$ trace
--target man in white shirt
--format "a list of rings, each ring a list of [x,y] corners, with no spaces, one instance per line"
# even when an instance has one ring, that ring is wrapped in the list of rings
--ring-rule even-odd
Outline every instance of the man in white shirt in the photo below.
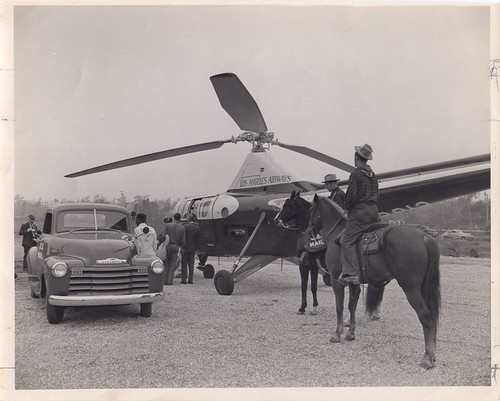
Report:
[[[147,216],[142,213],[138,213],[136,217],[136,221],[137,227],[134,228],[134,242],[137,252],[137,257],[141,258],[152,257],[156,257],[157,235],[153,227],[148,226],[146,223]]]

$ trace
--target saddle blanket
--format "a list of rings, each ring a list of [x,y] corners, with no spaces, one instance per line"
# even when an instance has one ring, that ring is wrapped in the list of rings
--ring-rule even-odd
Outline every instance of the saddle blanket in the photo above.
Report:
[[[393,226],[389,226],[383,223],[380,223],[375,226],[373,231],[363,233],[358,242],[358,252],[359,252],[365,255],[377,253],[384,249],[385,245],[385,238],[388,232],[394,228]]]

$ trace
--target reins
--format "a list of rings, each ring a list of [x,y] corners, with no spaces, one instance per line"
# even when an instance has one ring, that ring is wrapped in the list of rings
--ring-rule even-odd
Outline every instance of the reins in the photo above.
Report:
[[[286,226],[282,226],[288,230],[293,231],[301,231],[308,227],[309,226],[309,222],[306,218],[306,221],[304,225],[303,226],[294,228]],[[279,215],[280,211],[278,214]]]
[[[324,238],[325,241],[329,236],[330,236],[340,223],[343,219],[346,220],[345,211],[339,206],[329,198],[322,198],[326,201],[333,206],[333,207],[340,215],[340,217],[327,234]]]
[[[338,226],[341,221],[342,221],[343,217],[341,216],[335,224],[329,231],[327,234],[324,239],[326,240],[333,232],[337,226]]]
[[[287,229],[291,231],[300,231],[306,228],[307,226],[308,228],[309,223],[306,223],[304,226],[295,228],[289,227],[284,227]]]

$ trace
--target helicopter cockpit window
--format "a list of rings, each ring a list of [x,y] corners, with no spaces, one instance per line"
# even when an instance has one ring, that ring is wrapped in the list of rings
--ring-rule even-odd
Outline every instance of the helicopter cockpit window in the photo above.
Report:
[[[190,207],[189,209],[189,213],[193,213],[197,215],[198,213],[198,209],[200,204],[202,200],[203,199],[197,199],[192,202]]]
[[[210,198],[204,200],[200,208],[200,216],[203,217],[207,217],[209,213],[209,208],[212,203],[212,199]]]
[[[187,200],[182,202],[181,203],[178,209],[178,213],[181,215],[181,218],[185,218],[187,214],[187,210],[189,206],[190,201]]]

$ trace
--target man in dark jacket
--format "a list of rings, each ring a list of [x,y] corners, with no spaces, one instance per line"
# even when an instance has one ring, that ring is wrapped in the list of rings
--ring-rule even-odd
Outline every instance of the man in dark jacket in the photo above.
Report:
[[[378,182],[375,174],[366,162],[373,159],[372,155],[373,149],[367,144],[360,146],[355,146],[355,165],[356,169],[350,174],[345,200],[345,208],[348,214],[347,224],[341,242],[341,251],[342,273],[338,280],[340,284],[345,286],[349,284],[360,284],[359,275],[360,268],[356,245],[359,236],[372,224],[380,221],[379,213],[377,205],[378,199]]]
[[[185,229],[180,221],[181,217],[180,213],[175,213],[174,216],[173,222],[166,224],[161,237],[165,239],[168,234],[169,242],[167,245],[167,259],[164,261],[165,265],[165,285],[172,285],[175,271],[177,268],[179,261],[179,251],[185,244]]]
[[[28,271],[27,264],[27,255],[30,248],[37,245],[39,232],[37,227],[35,223],[35,218],[31,213],[28,217],[28,222],[22,224],[19,231],[19,235],[23,235],[22,244],[24,249],[23,266],[23,271]]]
[[[335,174],[327,174],[324,178],[323,182],[327,190],[331,191],[330,195],[327,197],[340,206],[343,210],[345,207],[345,193],[338,185],[339,178],[338,180]]]
[[[198,247],[198,240],[200,229],[193,214],[189,214],[187,217],[187,221],[184,225],[186,235],[185,236],[185,244],[182,250],[181,267],[181,284],[186,284],[186,277],[188,284],[193,284],[194,262],[195,252]],[[189,265],[189,276],[187,273],[187,268]]]

